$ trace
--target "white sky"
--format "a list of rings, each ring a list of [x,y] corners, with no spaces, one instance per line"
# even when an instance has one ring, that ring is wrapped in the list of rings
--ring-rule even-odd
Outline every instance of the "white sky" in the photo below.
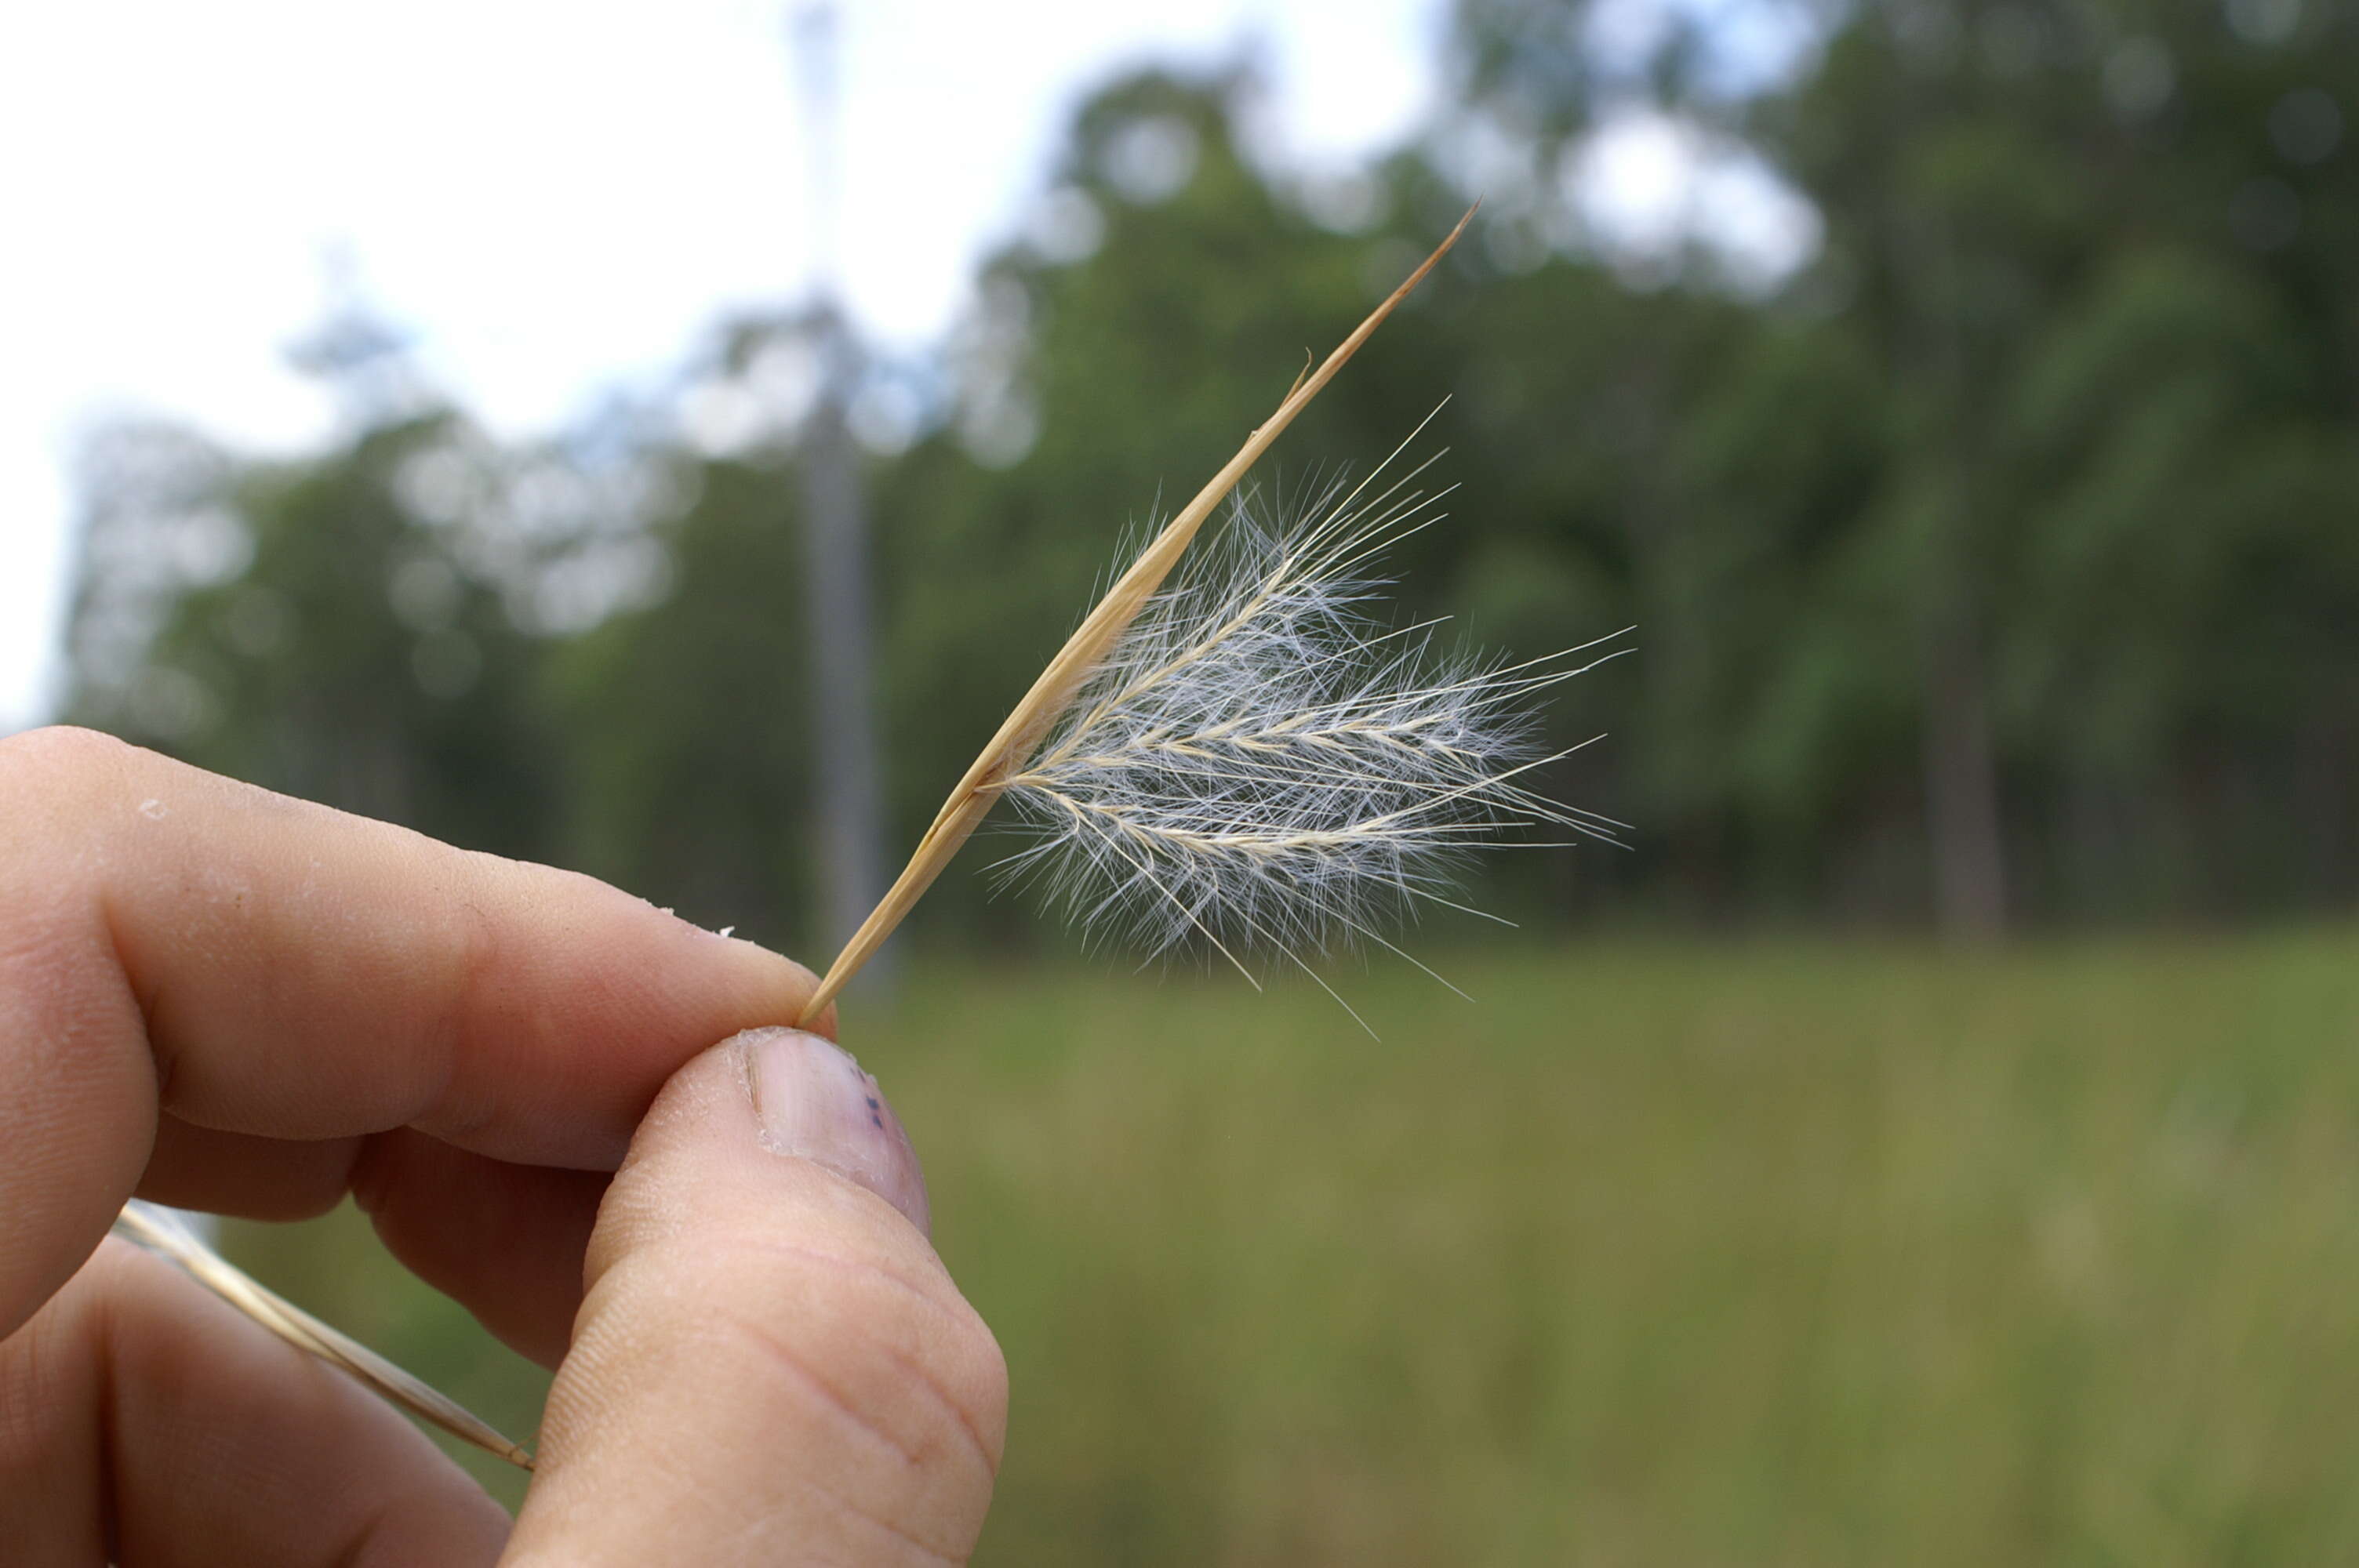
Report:
[[[553,427],[614,384],[660,373],[725,308],[796,297],[807,274],[804,175],[783,0],[120,0],[0,7],[0,734],[49,712],[71,501],[64,470],[76,431],[111,408],[165,412],[248,449],[286,449],[317,438],[329,425],[324,399],[284,365],[283,346],[320,316],[325,254],[349,254],[367,297],[420,336],[424,362],[460,401],[506,436]],[[1305,162],[1340,162],[1396,141],[1424,119],[1433,95],[1440,0],[847,0],[841,5],[845,174],[840,253],[850,305],[866,330],[899,349],[937,340],[958,313],[973,260],[1015,228],[1077,99],[1121,67],[1151,57],[1220,59],[1250,34],[1266,39],[1281,143]]]
[[[129,0],[129,4],[7,6],[0,26],[0,204],[8,232],[0,273],[0,733],[47,711],[69,505],[63,466],[78,427],[110,407],[179,415],[234,442],[283,449],[317,438],[328,422],[321,395],[285,368],[280,349],[318,316],[325,252],[347,248],[370,297],[422,335],[425,360],[461,400],[506,434],[549,427],[608,385],[671,364],[724,308],[794,297],[805,275],[803,153],[794,109],[784,0]],[[972,259],[1013,228],[1079,95],[1124,64],[1158,52],[1214,59],[1252,29],[1266,35],[1280,86],[1278,126],[1305,156],[1343,157],[1400,136],[1419,117],[1429,94],[1434,0],[852,0],[841,7],[846,172],[840,251],[852,308],[870,331],[902,348],[936,339],[956,313]]]

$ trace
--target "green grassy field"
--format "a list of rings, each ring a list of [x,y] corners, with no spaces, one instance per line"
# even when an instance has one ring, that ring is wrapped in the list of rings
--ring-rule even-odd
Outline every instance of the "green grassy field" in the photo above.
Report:
[[[1388,968],[1340,982],[1385,1035],[1373,1044],[1308,985],[1255,997],[1232,979],[999,972],[913,962],[902,998],[847,1023],[912,1130],[929,1169],[940,1249],[1006,1346],[1015,1386],[1007,1466],[979,1561],[1001,1564],[2313,1563],[2359,1560],[2359,941],[2351,933],[2041,947],[1960,960],[1899,946],[1587,945],[1443,963],[1476,1005]],[[242,1259],[515,1430],[530,1431],[541,1383],[448,1307],[396,1277],[345,1214],[307,1227],[234,1233]]]

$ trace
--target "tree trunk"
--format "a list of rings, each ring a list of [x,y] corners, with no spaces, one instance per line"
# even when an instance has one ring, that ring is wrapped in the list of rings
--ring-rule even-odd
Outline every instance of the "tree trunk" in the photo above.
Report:
[[[815,859],[820,890],[821,938],[832,948],[850,937],[882,894],[881,767],[876,733],[864,514],[858,467],[844,420],[850,355],[847,328],[832,307],[822,307],[819,323],[825,368],[821,398],[806,431],[800,460],[807,556],[806,617],[811,643],[816,815]]]
[[[1986,942],[2003,934],[2006,923],[2006,868],[1995,763],[1990,734],[1986,675],[1980,648],[1963,616],[1951,616],[1931,639],[1925,667],[1923,751],[1928,839],[1931,852],[1935,912],[1939,931],[1954,942]]]

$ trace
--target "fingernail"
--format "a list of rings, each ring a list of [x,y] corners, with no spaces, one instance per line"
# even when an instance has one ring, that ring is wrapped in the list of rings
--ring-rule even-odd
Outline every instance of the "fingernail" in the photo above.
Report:
[[[876,1085],[850,1054],[821,1036],[785,1027],[751,1031],[743,1036],[762,1141],[775,1152],[809,1160],[839,1173],[884,1198],[929,1236],[929,1207],[920,1164],[901,1124]]]

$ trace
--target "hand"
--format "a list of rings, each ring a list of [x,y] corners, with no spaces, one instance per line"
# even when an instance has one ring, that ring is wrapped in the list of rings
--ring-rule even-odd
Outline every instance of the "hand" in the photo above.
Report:
[[[455,850],[408,832],[236,784],[85,731],[51,730],[0,740],[0,1533],[12,1564],[942,1563],[969,1553],[986,1509],[1004,1435],[1006,1373],[998,1349],[926,1241],[927,1199],[913,1153],[872,1082],[826,1040],[781,1029],[814,986],[810,972],[749,944],[716,937],[584,877]],[[395,1254],[519,1350],[557,1368],[531,1489],[515,1523],[401,1416],[106,1231],[127,1197],[275,1219],[321,1213],[353,1191]]]

